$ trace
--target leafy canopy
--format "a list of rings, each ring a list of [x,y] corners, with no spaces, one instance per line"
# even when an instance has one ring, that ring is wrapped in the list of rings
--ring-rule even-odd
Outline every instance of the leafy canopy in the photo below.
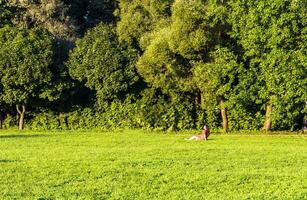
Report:
[[[87,87],[96,91],[98,100],[111,100],[120,97],[122,93],[126,92],[130,86],[132,86],[138,79],[134,68],[134,64],[137,53],[124,43],[120,44],[117,39],[117,38],[114,26],[101,24],[87,32],[83,38],[76,41],[76,47],[70,52],[70,56],[67,64],[71,76],[75,79],[84,82]]]
[[[231,1],[232,12],[229,19],[232,26],[232,35],[244,49],[244,56],[249,66],[249,71],[253,72],[256,77],[257,87],[252,90],[256,91],[256,102],[264,104],[269,104],[273,105],[273,111],[272,118],[274,128],[287,128],[282,126],[294,127],[292,123],[303,112],[305,106],[307,81],[306,76],[306,58],[307,40],[306,36],[307,30],[307,1],[263,0],[257,1],[247,0],[243,1]],[[250,86],[251,89],[256,86]]]
[[[3,88],[2,99],[7,103],[12,104],[21,103],[26,104],[33,98],[38,98],[43,93],[45,86],[47,86],[52,76],[50,69],[52,62],[53,53],[52,50],[53,38],[45,31],[41,29],[20,29],[6,26],[6,27],[0,29],[0,82]]]

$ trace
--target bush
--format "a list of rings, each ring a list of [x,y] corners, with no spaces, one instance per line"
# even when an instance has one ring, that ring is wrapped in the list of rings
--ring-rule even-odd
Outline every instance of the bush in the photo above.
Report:
[[[26,127],[33,130],[44,130],[63,129],[67,129],[60,122],[59,115],[55,113],[51,112],[45,112],[38,114],[34,114],[34,118],[30,119],[28,123],[26,123]]]
[[[142,92],[141,97],[137,100],[132,97],[128,97],[124,100],[115,100],[111,102],[104,102],[91,108],[78,108],[74,111],[67,113],[61,117],[58,113],[46,112],[47,113],[36,114],[26,125],[31,129],[36,130],[40,129],[44,130],[61,129],[70,129],[74,130],[79,129],[128,129],[139,128],[161,130],[178,130],[195,128],[197,110],[191,102],[191,99],[183,98],[179,95],[171,97],[152,89],[147,89]]]
[[[8,115],[4,118],[3,123],[3,128],[7,129],[13,127],[17,125],[17,121],[16,117],[13,117],[12,115]]]

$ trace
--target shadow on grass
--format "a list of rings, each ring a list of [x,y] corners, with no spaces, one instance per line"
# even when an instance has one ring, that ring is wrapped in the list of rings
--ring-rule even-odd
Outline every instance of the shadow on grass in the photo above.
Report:
[[[13,138],[17,139],[21,138],[19,139],[26,138],[35,138],[44,137],[48,137],[48,135],[39,134],[31,135],[17,134],[14,134],[10,135],[0,135],[0,139],[6,139]]]
[[[0,158],[0,164],[3,163],[8,163],[17,162],[17,160],[11,160],[3,159],[1,160]]]

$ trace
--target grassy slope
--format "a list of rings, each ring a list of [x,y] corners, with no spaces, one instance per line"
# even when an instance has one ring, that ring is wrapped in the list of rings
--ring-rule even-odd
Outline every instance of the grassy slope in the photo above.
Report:
[[[184,141],[185,135],[179,135],[147,134],[140,131],[127,131],[123,134],[93,133],[89,134],[81,133],[52,133],[48,134],[32,133],[21,134],[17,132],[0,132],[0,199],[24,198],[29,199],[39,198],[46,199],[102,199],[106,198],[117,199],[307,199],[307,138],[300,136],[237,136],[211,135],[209,142]]]

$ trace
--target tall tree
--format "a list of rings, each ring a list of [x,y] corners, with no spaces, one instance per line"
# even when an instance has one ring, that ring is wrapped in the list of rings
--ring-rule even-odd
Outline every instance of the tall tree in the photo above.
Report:
[[[195,66],[193,70],[194,74],[194,79],[197,85],[200,89],[207,104],[208,104],[214,108],[216,104],[216,100],[219,104],[219,107],[221,112],[222,124],[223,129],[226,131],[228,130],[228,126],[227,105],[225,101],[229,99],[232,94],[234,87],[237,83],[237,79],[243,71],[242,65],[238,64],[237,59],[233,52],[226,48],[217,47],[216,50],[210,53],[210,62],[205,63],[201,62],[195,64]]]
[[[79,99],[87,99],[83,94],[86,96],[91,96],[83,85],[76,81],[72,80],[64,63],[68,59],[69,50],[73,48],[75,40],[83,35],[86,30],[102,21],[108,23],[114,23],[115,18],[113,12],[117,4],[116,1],[104,0],[73,0],[69,1],[65,0],[42,0],[34,1],[30,0],[18,1],[13,0],[9,4],[23,9],[22,18],[16,25],[30,28],[39,26],[46,29],[55,37],[56,41],[54,47],[54,53],[52,71],[54,75],[52,78],[51,84],[44,94],[48,98],[53,101],[50,106],[50,102],[42,102],[43,106],[47,106],[60,113],[66,111],[74,104],[85,103],[81,101],[76,101]],[[83,97],[76,98],[79,93]]]
[[[202,103],[205,97],[204,92],[207,88],[203,88],[203,84],[198,82],[201,78],[193,78],[193,74],[194,68],[205,68],[202,70],[199,69],[195,71],[204,71],[206,67],[211,66],[205,63],[216,62],[209,56],[210,52],[214,50],[216,46],[230,46],[227,33],[228,29],[228,24],[226,20],[227,14],[227,8],[223,1],[205,1],[201,0],[191,1],[176,0],[172,5],[171,10],[172,11],[169,25],[165,27],[151,32],[151,39],[144,53],[139,60],[138,65],[138,70],[145,80],[150,83],[155,87],[161,88],[165,91],[186,92],[201,94]],[[225,114],[226,107],[222,106],[221,113]],[[214,73],[211,75],[216,75],[218,80],[219,73]],[[228,117],[223,117],[224,121]],[[221,84],[226,81],[220,81]],[[227,125],[227,122],[222,123]]]
[[[75,79],[85,83],[87,87],[96,91],[97,99],[99,103],[116,99],[121,99],[133,84],[135,84],[138,79],[134,66],[134,63],[137,57],[137,53],[124,43],[119,44],[114,26],[101,24],[87,32],[83,38],[76,41],[76,47],[71,52],[67,64],[71,76]]]
[[[284,126],[293,126],[295,119],[299,118],[302,114],[306,99],[306,76],[305,72],[306,66],[306,45],[307,19],[306,15],[307,1],[286,1],[278,0],[242,1],[231,1],[232,10],[230,20],[233,28],[232,33],[233,37],[237,39],[244,49],[244,55],[249,64],[249,70],[256,72],[258,85],[258,97],[257,102],[261,101],[266,107],[263,129],[269,131],[272,127],[272,122],[274,128],[278,129]]]
[[[53,39],[46,31],[39,29],[21,29],[10,27],[5,27],[0,29],[0,83],[3,87],[2,100],[8,104],[16,105],[16,110],[19,115],[19,128],[20,130],[24,128],[24,121],[27,104],[28,106],[35,99],[42,97],[44,90],[51,80],[52,74],[50,70],[50,67],[52,63],[52,54],[53,56],[52,47]]]

